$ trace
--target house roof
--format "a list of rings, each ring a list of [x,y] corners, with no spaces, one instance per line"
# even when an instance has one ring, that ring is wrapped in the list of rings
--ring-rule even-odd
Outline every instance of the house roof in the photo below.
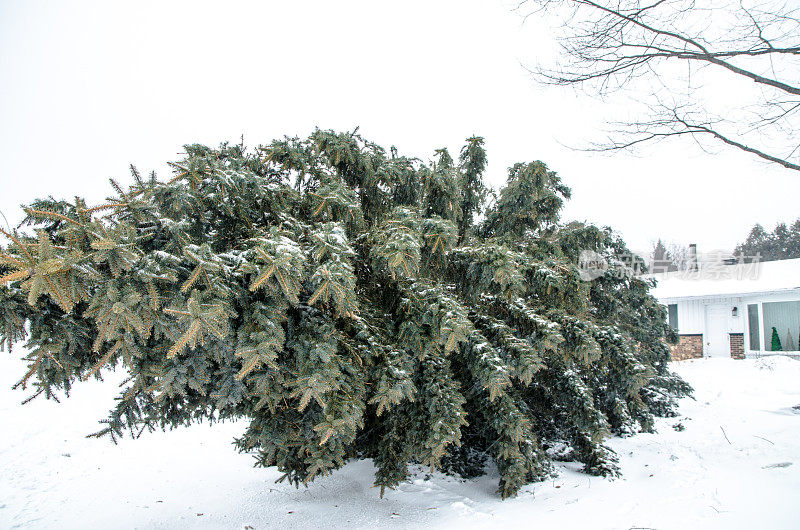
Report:
[[[650,293],[660,300],[670,299],[714,297],[764,293],[770,293],[800,289],[800,259],[769,261],[745,264],[730,265],[705,263],[699,271],[678,271],[656,274],[645,275],[644,278],[655,278],[658,284]]]

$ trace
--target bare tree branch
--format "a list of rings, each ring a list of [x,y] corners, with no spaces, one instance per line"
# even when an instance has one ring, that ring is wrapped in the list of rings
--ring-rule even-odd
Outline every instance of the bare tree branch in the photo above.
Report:
[[[795,164],[764,152],[731,139],[708,127],[696,124],[690,124],[680,119],[676,118],[681,124],[687,127],[687,131],[694,133],[699,133],[708,134],[721,141],[729,145],[755,155],[764,159],[781,165],[789,169],[800,171],[800,165]]]
[[[800,171],[796,133],[799,127],[797,110],[800,93],[800,10],[778,0],[704,0],[700,6],[691,0],[522,0],[516,9],[534,8],[528,13],[560,18],[558,39],[562,58],[556,66],[528,69],[534,77],[545,84],[578,86],[604,96],[623,88],[645,95],[643,118],[624,123],[623,137],[601,146],[602,150],[616,150],[676,136],[707,137],[788,169]],[[734,87],[748,92],[743,102],[721,103]],[[700,108],[698,120],[689,120],[678,111],[687,107]],[[674,68],[681,63],[689,67],[683,74]],[[749,90],[737,79],[753,81]],[[729,125],[722,132],[713,123]],[[668,100],[675,103],[664,107],[662,102]],[[690,68],[697,63],[704,68]]]

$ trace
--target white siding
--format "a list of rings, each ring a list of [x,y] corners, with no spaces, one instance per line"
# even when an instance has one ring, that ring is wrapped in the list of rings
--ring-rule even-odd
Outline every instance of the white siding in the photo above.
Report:
[[[729,311],[728,322],[728,333],[743,333],[746,326],[747,309],[746,304],[743,303],[741,298],[731,298],[723,301],[728,304]],[[733,317],[733,308],[737,307],[737,315]]]
[[[726,305],[729,309],[729,313],[726,330],[730,333],[743,333],[746,322],[746,303],[740,298],[716,298],[712,299],[696,299],[669,301],[664,303],[677,303],[678,309],[678,330],[680,334],[701,334],[705,332],[706,313],[707,307],[713,305]],[[737,316],[733,316],[733,307],[737,307]]]
[[[743,303],[740,298],[736,303],[736,307],[738,307],[738,318],[732,322],[731,333],[740,333],[744,334],[747,326],[748,321],[747,316],[747,304]]]
[[[703,334],[705,323],[704,307],[701,301],[697,300],[685,300],[677,302],[678,310],[678,332],[681,334]]]

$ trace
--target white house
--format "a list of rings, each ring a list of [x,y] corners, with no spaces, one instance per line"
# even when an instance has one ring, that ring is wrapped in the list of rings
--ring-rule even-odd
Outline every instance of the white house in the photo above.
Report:
[[[648,276],[657,280],[657,285],[651,292],[662,303],[668,306],[669,324],[679,332],[680,343],[673,348],[673,359],[677,360],[696,357],[755,357],[774,353],[772,346],[773,333],[777,333],[784,353],[799,355],[798,346],[800,339],[800,259],[729,265],[723,263],[705,264],[697,270],[668,272]]]

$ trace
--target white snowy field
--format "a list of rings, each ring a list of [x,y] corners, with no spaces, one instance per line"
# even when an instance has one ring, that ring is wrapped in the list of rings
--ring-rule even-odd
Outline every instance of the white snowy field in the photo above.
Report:
[[[372,484],[372,462],[357,461],[306,489],[273,483],[280,474],[274,469],[253,469],[251,456],[236,453],[229,442],[244,429],[245,423],[204,424],[165,433],[152,433],[114,445],[108,440],[86,439],[111,405],[119,375],[112,374],[103,382],[78,383],[71,398],[59,404],[38,399],[21,407],[25,394],[9,390],[25,370],[15,354],[0,353],[0,528],[283,528],[468,527],[607,528],[799,528],[800,520],[800,410],[792,408],[800,403],[800,362],[783,357],[738,361],[723,359],[685,361],[672,366],[696,388],[695,399],[682,400],[679,417],[658,420],[656,433],[608,441],[619,455],[623,478],[608,480],[579,473],[579,465],[563,464],[556,479],[528,486],[517,498],[502,502],[496,494],[496,475],[468,482],[422,472],[381,499]]]

